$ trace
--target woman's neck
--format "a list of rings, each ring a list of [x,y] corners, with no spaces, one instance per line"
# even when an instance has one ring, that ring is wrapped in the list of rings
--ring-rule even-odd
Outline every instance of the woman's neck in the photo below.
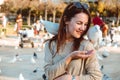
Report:
[[[66,42],[72,42],[74,38],[70,35],[68,33],[66,36]]]

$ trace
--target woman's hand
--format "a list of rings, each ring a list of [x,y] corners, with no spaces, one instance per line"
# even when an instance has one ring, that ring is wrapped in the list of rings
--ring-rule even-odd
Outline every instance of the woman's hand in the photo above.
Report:
[[[72,75],[66,74],[64,75],[63,75],[53,80],[72,80]]]
[[[88,50],[90,51],[73,51],[70,55],[71,58],[74,59],[83,58],[84,59],[89,57],[96,51],[92,50]]]
[[[95,54],[95,51],[94,50],[91,50],[87,51],[75,51],[71,52],[71,54],[66,57],[66,65],[67,65],[72,61],[70,60],[82,58],[83,59],[87,58],[93,55],[94,52]]]

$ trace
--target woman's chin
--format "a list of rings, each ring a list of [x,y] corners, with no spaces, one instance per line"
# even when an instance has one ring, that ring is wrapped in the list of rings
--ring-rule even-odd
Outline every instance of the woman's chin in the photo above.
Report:
[[[75,36],[75,38],[80,38],[82,36],[78,35],[80,36]]]

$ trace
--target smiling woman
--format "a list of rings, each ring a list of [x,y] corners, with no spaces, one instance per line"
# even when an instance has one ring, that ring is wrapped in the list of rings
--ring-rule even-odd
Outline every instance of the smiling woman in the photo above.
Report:
[[[83,36],[86,34],[90,26],[91,18],[88,9],[87,5],[79,2],[72,2],[74,3],[70,3],[65,9],[61,18],[60,25],[59,24],[58,34],[57,34],[50,39],[46,41],[45,50],[45,67],[44,67],[46,78],[47,76],[48,80],[100,80],[102,79],[102,75],[100,70],[99,67],[98,60],[97,60],[94,48],[91,42],[84,40]],[[88,52],[89,52],[89,54],[85,54]]]

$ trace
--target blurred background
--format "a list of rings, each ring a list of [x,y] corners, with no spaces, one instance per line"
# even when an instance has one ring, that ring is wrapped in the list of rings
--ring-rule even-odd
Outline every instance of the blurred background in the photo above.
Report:
[[[99,18],[108,26],[103,29],[103,32],[107,30],[107,33],[103,34],[103,39],[101,44],[99,44],[97,51],[99,54],[98,58],[100,63],[101,70],[103,74],[103,80],[120,80],[120,64],[120,34],[120,0],[0,0],[0,80],[43,80],[42,76],[44,73],[43,67],[44,63],[44,46],[43,42],[47,39],[53,36],[53,35],[46,31],[45,25],[40,22],[40,20],[48,21],[46,26],[57,25],[53,23],[59,23],[60,19],[62,15],[63,11],[67,5],[68,4],[72,2],[82,2],[88,4],[90,12],[92,18],[91,23],[91,28],[94,24],[92,22],[93,18],[96,17],[96,14],[99,13]],[[38,31],[36,28],[36,24],[40,25]],[[111,30],[114,34],[110,33]],[[37,20],[39,21],[37,24]]]
[[[0,0],[0,16],[1,18],[3,14],[5,14],[8,20],[8,25],[10,25],[14,24],[16,17],[18,14],[22,14],[23,22],[24,25],[23,26],[27,25],[30,26],[36,19],[37,17],[39,20],[41,15],[44,20],[49,20],[55,22],[59,22],[60,18],[61,15],[66,5],[71,2],[75,1],[79,1],[87,3],[89,6],[90,12],[92,17],[94,17],[97,11],[98,12],[100,13],[100,17],[107,23],[108,23],[108,24],[114,20],[117,27],[120,23],[119,24],[120,20],[120,1],[118,0]]]

